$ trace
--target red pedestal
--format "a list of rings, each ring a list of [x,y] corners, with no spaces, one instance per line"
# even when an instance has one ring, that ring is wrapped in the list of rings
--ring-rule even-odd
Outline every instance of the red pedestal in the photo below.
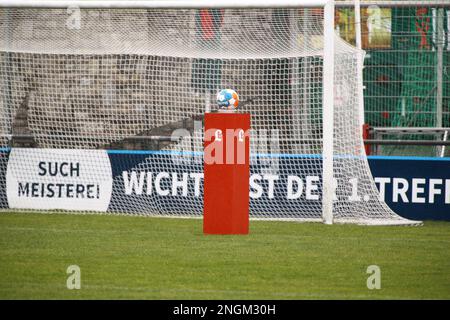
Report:
[[[249,162],[249,140],[250,114],[220,113],[206,113],[205,118],[205,136],[204,145],[205,149],[204,162],[204,216],[203,230],[205,234],[248,234],[249,230],[249,177],[250,173]]]

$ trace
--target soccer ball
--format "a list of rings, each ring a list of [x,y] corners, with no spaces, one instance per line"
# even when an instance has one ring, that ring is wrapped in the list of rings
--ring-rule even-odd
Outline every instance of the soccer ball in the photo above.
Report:
[[[217,103],[219,107],[219,109],[226,110],[233,110],[237,108],[239,103],[239,97],[237,93],[234,90],[230,89],[223,89],[218,93],[217,98]]]

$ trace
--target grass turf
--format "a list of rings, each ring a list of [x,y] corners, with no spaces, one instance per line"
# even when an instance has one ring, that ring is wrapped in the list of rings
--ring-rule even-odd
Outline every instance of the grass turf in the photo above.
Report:
[[[423,227],[368,227],[349,225],[332,225],[251,221],[251,234],[247,236],[203,236],[201,220],[111,216],[26,213],[1,213],[0,218],[0,299],[311,299],[450,299],[450,223],[426,222]],[[68,265],[78,265],[81,269],[81,290],[68,290],[66,286]],[[366,271],[369,265],[378,265],[381,269],[381,290],[368,290],[366,284],[368,275]]]

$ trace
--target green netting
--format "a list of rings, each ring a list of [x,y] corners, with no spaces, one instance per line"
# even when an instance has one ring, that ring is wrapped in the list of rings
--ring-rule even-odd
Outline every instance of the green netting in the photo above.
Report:
[[[444,27],[445,39],[436,39],[436,10],[431,8],[393,8],[391,14],[391,48],[367,49],[369,56],[365,61],[364,80],[366,89],[364,94],[365,100],[366,122],[373,126],[431,127],[436,125],[437,64],[438,51],[436,46],[438,41],[443,42],[444,49],[443,58],[443,126],[450,126],[450,46],[448,42],[448,13],[450,9],[444,9]]]
[[[434,126],[436,121],[436,78],[437,52],[434,47],[432,38],[433,30],[431,10],[427,8],[398,8],[393,10],[392,37],[393,48],[397,53],[400,63],[403,62],[400,68],[401,84],[400,97],[397,102],[397,112],[391,125],[404,127],[417,126],[421,126],[425,127]]]

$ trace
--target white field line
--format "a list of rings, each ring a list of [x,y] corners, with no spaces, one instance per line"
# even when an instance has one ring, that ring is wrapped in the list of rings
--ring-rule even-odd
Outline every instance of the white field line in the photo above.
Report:
[[[0,226],[0,230],[21,231],[25,232],[32,231],[52,232],[57,233],[87,233],[98,234],[100,230],[102,233],[115,234],[130,234],[130,230],[125,230],[85,229],[61,229],[47,228],[25,227],[8,227]],[[427,239],[405,238],[378,238],[372,239],[377,241],[400,242],[435,242],[450,243],[450,239]],[[339,236],[334,235],[328,239],[333,241],[340,240],[358,241],[361,240],[361,237],[357,237]],[[150,233],[167,233],[163,230],[152,230],[144,232],[137,231],[133,231],[133,235],[147,235]],[[320,236],[310,235],[295,235],[291,236],[300,239],[306,239],[317,238]],[[364,236],[367,241],[371,239]]]
[[[128,292],[155,293],[159,293],[161,296],[166,294],[175,293],[209,294],[245,295],[251,295],[249,296],[259,295],[269,297],[271,296],[280,298],[315,299],[373,299],[377,297],[371,291],[366,295],[362,294],[332,293],[328,294],[318,293],[312,293],[273,291],[269,293],[267,291],[247,290],[208,289],[198,289],[186,288],[182,289],[176,288],[162,288],[136,287],[105,285],[91,285],[82,283],[80,291],[87,290],[98,290]],[[43,283],[31,282],[22,283],[18,284],[17,282],[3,282],[0,286],[0,292],[8,291],[11,289],[17,290],[18,287],[23,288],[28,288],[33,287],[33,289],[40,290],[47,288],[57,290],[67,290],[64,285],[55,285]],[[390,299],[388,300],[404,299],[408,300],[417,299],[417,297],[399,296],[386,296],[382,295],[381,299]]]

